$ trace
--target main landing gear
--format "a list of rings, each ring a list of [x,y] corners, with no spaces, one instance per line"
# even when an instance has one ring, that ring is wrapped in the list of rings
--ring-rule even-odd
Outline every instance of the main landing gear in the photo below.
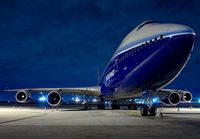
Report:
[[[105,102],[104,101],[100,101],[98,105],[97,104],[97,109],[103,109],[101,110],[105,109]]]
[[[156,116],[156,107],[154,106],[149,107],[146,105],[141,105],[140,110],[141,115],[144,116]]]
[[[134,99],[130,102],[132,103],[128,105],[128,109],[131,110],[137,110],[137,107],[135,102]]]
[[[86,97],[86,102],[84,104],[84,110],[91,110],[92,109],[92,105],[91,107],[88,97]]]
[[[142,104],[140,108],[140,112],[142,116],[156,116],[157,111],[156,104],[155,106],[152,102],[153,95],[150,93],[146,91],[144,93],[144,104]]]

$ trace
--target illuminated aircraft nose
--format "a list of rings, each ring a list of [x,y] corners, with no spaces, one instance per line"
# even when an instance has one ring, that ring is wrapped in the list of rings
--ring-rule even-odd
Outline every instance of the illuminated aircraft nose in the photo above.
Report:
[[[161,87],[164,84],[170,83],[180,72],[183,68],[187,62],[191,54],[194,47],[195,39],[195,35],[194,31],[190,28],[189,27],[180,25],[179,27],[178,25],[178,30],[173,28],[173,25],[170,32],[164,40],[164,46],[158,57],[154,58],[157,60],[155,71],[154,72],[152,68],[152,75],[153,73],[154,77],[151,77],[155,79],[155,81],[159,81],[155,84],[155,83],[150,84],[149,86],[157,88]],[[153,64],[154,63],[150,64],[153,65]],[[164,82],[159,82],[162,81]]]
[[[194,47],[195,37],[196,36],[193,30],[190,28],[186,26],[181,25],[179,26],[180,30],[179,31],[172,33],[171,37],[169,37],[168,41],[167,39],[168,44],[169,45],[167,45],[172,54],[175,54],[177,58],[178,57],[188,57],[191,53]]]

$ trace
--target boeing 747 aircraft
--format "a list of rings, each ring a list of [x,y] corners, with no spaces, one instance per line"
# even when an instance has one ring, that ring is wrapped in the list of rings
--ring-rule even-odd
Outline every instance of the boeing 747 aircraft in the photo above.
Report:
[[[118,101],[122,99],[128,99],[138,97],[144,98],[144,104],[141,106],[140,111],[143,116],[152,115],[156,115],[156,107],[152,103],[151,99],[156,96],[158,97],[163,104],[170,105],[178,105],[181,101],[188,102],[192,100],[192,94],[188,91],[184,90],[162,89],[175,79],[184,67],[189,59],[193,50],[196,36],[193,30],[188,26],[177,24],[170,24],[158,23],[154,21],[146,21],[138,26],[127,35],[118,48],[109,62],[98,83],[97,86],[80,88],[48,88],[18,89],[4,90],[7,91],[17,91],[16,95],[16,99],[18,102],[25,103],[31,99],[31,92],[48,92],[47,101],[50,106],[58,106],[62,101],[62,94],[68,93],[79,94],[83,94],[86,96],[95,96],[99,98],[100,102],[98,105],[98,109],[105,109],[104,101],[112,101],[112,109],[120,109]]]

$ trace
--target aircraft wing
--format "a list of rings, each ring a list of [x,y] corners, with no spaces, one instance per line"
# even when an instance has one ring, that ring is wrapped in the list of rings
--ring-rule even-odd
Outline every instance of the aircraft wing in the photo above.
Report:
[[[22,91],[26,91],[31,93],[32,92],[44,92],[59,91],[63,93],[64,94],[82,94],[92,96],[100,96],[101,92],[100,88],[101,90],[101,87],[99,86],[93,86],[95,87],[90,87],[74,88],[40,88],[24,89],[15,89],[3,90],[7,92]]]
[[[162,91],[172,92],[183,93],[190,93],[190,91],[186,90],[181,90],[169,89],[159,89]]]

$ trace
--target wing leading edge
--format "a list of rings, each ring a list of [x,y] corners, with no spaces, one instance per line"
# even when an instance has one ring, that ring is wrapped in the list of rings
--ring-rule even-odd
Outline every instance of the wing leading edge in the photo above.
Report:
[[[59,91],[63,93],[64,94],[80,94],[92,96],[100,96],[101,92],[101,87],[99,86],[95,86],[93,87],[89,87],[73,88],[40,88],[24,89],[15,89],[3,90],[7,92],[22,91],[26,91],[31,93],[32,92],[44,92]]]

